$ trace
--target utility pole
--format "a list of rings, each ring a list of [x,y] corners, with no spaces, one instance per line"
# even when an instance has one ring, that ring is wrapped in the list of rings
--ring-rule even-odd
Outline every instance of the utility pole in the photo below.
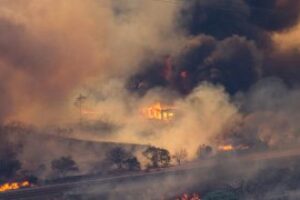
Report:
[[[83,96],[82,94],[78,94],[80,95],[76,98],[75,102],[75,106],[79,107],[80,116],[79,121],[80,129],[82,125],[82,108],[83,104],[86,99],[86,96]]]

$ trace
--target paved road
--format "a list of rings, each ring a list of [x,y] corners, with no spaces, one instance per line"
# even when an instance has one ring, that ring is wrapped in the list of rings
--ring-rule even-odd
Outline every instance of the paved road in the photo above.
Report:
[[[120,176],[115,176],[103,178],[91,178],[74,182],[55,184],[37,187],[22,189],[14,191],[5,192],[0,194],[0,200],[26,200],[37,199],[42,200],[46,196],[60,195],[75,188],[78,188],[82,186],[86,187],[98,185],[108,184],[126,184],[126,182],[131,182],[137,180],[146,179],[150,177],[155,177],[170,176],[182,173],[188,173],[194,171],[204,171],[218,164],[215,160],[205,160],[207,161],[195,162],[189,163],[181,166],[164,169],[157,171],[147,172],[143,172],[128,174]],[[222,164],[235,162],[252,164],[262,162],[271,162],[286,158],[300,157],[300,149],[293,149],[291,150],[276,151],[268,152],[264,152],[246,155],[238,157],[230,158],[225,158],[221,160]]]

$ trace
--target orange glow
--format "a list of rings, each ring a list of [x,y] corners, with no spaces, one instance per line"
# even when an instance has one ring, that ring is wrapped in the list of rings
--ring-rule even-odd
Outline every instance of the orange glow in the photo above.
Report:
[[[218,147],[218,150],[223,151],[230,151],[234,150],[234,147],[231,145],[222,145]]]
[[[92,110],[84,109],[83,111],[82,109],[82,114],[89,115],[95,115],[99,113],[97,112]]]
[[[161,106],[163,105],[159,102],[158,102],[146,108],[143,108],[142,112],[145,117],[149,119],[161,120],[168,121],[174,118],[175,115],[172,108],[168,106]]]
[[[182,79],[186,79],[188,76],[188,72],[186,71],[182,71],[180,72],[180,76]]]
[[[199,195],[195,193],[191,195],[189,195],[185,193],[186,194],[184,194],[179,198],[175,199],[178,200],[201,200],[200,196]]]
[[[30,185],[29,181],[25,181],[23,182],[17,182],[7,183],[0,185],[0,192],[3,192],[12,190],[16,190],[21,188],[30,187],[31,183]]]

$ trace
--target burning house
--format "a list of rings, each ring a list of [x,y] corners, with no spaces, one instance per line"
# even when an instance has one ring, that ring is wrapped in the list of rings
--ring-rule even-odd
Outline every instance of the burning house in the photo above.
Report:
[[[154,104],[142,109],[142,112],[145,118],[146,117],[148,119],[155,120],[168,121],[172,120],[175,116],[175,109],[170,106],[164,105],[162,103],[158,102]]]

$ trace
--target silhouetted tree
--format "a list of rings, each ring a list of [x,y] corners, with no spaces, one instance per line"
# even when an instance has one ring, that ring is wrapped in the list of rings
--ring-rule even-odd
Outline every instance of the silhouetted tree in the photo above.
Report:
[[[116,165],[119,170],[121,169],[126,170],[140,170],[141,166],[140,167],[140,163],[138,160],[132,153],[125,150],[124,148],[120,147],[115,147],[108,152],[106,160],[111,163]]]
[[[199,146],[197,151],[197,155],[199,159],[205,159],[211,156],[213,152],[213,151],[212,147],[204,144]]]
[[[0,179],[8,179],[13,178],[16,174],[21,168],[21,163],[17,158],[16,159],[17,155],[15,151],[16,150],[15,146],[7,141],[3,140],[5,141],[1,141],[0,148]]]
[[[126,167],[126,169],[127,169],[131,171],[136,171],[141,169],[141,167],[140,163],[136,157],[132,157],[124,161],[124,163]]]
[[[131,157],[130,153],[125,150],[124,148],[120,147],[116,147],[112,149],[108,152],[108,153],[106,157],[109,162],[116,165],[118,169],[122,169],[123,167],[124,161],[130,158]]]
[[[0,179],[8,179],[12,178],[16,175],[17,171],[21,169],[21,163],[17,159],[11,158],[7,158],[5,159],[0,159]]]
[[[56,159],[51,162],[51,166],[52,170],[58,174],[60,176],[64,176],[68,173],[71,172],[75,172],[79,170],[75,161],[69,156],[65,157],[62,157],[58,159]]]
[[[162,148],[158,148],[153,146],[149,146],[143,153],[144,156],[149,160],[150,160],[151,164],[148,166],[152,168],[165,167],[169,166],[171,159],[171,158],[170,154],[168,150]]]
[[[176,151],[173,156],[173,157],[176,161],[179,166],[183,160],[184,161],[187,157],[188,154],[187,153],[186,149],[181,149],[177,151]]]

